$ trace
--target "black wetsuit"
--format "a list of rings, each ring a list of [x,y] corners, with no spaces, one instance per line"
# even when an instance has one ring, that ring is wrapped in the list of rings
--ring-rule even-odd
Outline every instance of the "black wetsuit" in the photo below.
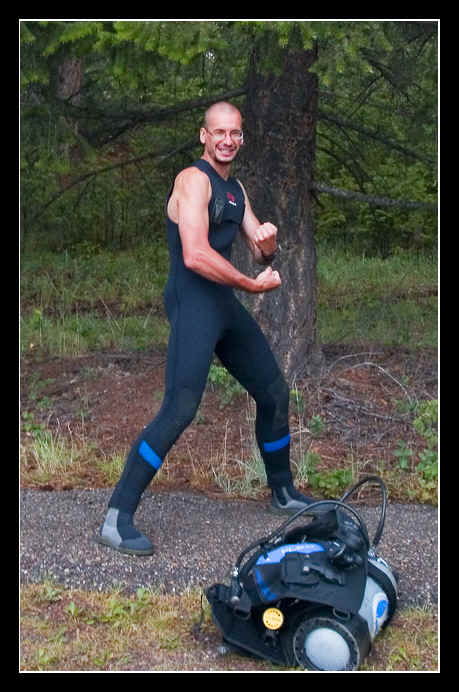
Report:
[[[290,439],[288,421],[289,389],[266,340],[258,325],[236,297],[231,287],[215,283],[190,270],[185,266],[178,226],[167,217],[166,227],[170,256],[170,272],[165,292],[165,306],[170,325],[165,394],[161,408],[154,420],[143,429],[129,453],[124,471],[108,505],[133,514],[143,491],[161,465],[168,451],[195,416],[203,394],[214,352],[228,370],[255,399],[257,412],[256,423],[256,437],[266,468],[268,485],[273,488],[288,485],[292,480],[289,458]],[[235,178],[229,177],[227,181],[220,177],[209,163],[202,159],[192,164],[208,175],[213,190],[209,206],[209,242],[212,248],[230,261],[232,243],[241,225],[244,213],[244,196],[241,187]]]

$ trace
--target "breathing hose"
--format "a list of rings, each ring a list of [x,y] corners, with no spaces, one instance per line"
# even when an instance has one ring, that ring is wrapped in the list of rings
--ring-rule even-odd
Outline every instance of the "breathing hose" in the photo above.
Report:
[[[343,502],[360,487],[366,483],[371,482],[376,482],[380,487],[382,496],[380,517],[377,529],[373,540],[372,547],[375,548],[379,544],[384,528],[387,506],[387,495],[386,488],[381,478],[377,476],[369,476],[362,479],[347,491],[339,500]]]
[[[241,566],[244,557],[256,548],[270,543],[281,534],[298,518],[304,514],[309,514],[318,508],[326,506],[340,507],[350,512],[357,519],[358,523],[368,547],[370,549],[370,542],[367,529],[362,519],[356,510],[344,503],[358,488],[367,483],[372,482],[376,482],[380,487],[382,496],[380,518],[371,547],[375,549],[381,538],[385,522],[387,503],[387,495],[385,486],[381,478],[377,476],[367,476],[360,480],[353,486],[338,500],[324,500],[315,502],[301,509],[289,518],[271,534],[263,538],[259,539],[245,548],[238,557],[234,569],[234,578],[240,574]]]

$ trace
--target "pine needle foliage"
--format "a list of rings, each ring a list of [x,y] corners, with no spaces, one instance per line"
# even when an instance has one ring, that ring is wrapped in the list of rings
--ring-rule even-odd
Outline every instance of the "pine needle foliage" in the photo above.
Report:
[[[438,27],[436,21],[233,21],[161,21],[28,20],[20,22],[21,92],[21,206],[23,239],[61,248],[86,240],[114,246],[152,240],[152,225],[144,224],[147,216],[156,226],[165,194],[177,170],[201,154],[196,135],[206,107],[219,98],[231,98],[244,111],[248,70],[255,59],[258,71],[281,72],[285,51],[315,50],[317,59],[311,69],[318,74],[320,92],[315,180],[362,194],[436,204]],[[367,252],[386,254],[398,248],[432,251],[436,244],[436,216],[432,209],[413,211],[388,210],[321,194],[317,214],[317,234],[324,239],[349,242]],[[273,136],[283,136],[281,122]]]

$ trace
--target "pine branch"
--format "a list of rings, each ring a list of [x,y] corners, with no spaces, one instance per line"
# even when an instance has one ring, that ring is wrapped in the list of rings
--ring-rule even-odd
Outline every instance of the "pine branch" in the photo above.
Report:
[[[115,139],[138,125],[163,122],[178,114],[199,108],[204,108],[218,101],[231,99],[247,94],[247,87],[244,86],[216,96],[209,96],[205,98],[183,102],[172,107],[152,109],[148,111],[126,111],[117,113],[83,108],[69,104],[65,106],[69,116],[76,119],[95,120],[99,122],[102,120],[121,123],[111,132],[107,132],[96,144],[101,146]],[[422,161],[430,165],[434,165],[434,160],[430,157],[414,151],[375,131],[370,130],[352,122],[319,110],[318,119],[339,126],[343,131],[351,130],[380,143],[410,158]]]
[[[193,138],[173,150],[157,152],[150,152],[144,155],[138,157],[126,159],[102,168],[96,169],[88,172],[76,178],[67,185],[52,196],[48,201],[43,204],[34,216],[30,219],[29,223],[34,224],[46,210],[50,206],[71,189],[99,175],[130,165],[136,165],[146,160],[154,158],[161,158],[160,163],[170,157],[192,148],[198,144],[198,138]]]
[[[340,127],[340,128],[353,130],[365,136],[381,143],[390,148],[399,152],[408,157],[422,161],[430,165],[434,165],[434,160],[427,156],[418,153],[401,145],[397,142],[395,142],[375,131],[370,130],[354,123],[337,117],[324,112],[325,111],[319,111],[319,119],[332,123]]]
[[[314,182],[312,186],[317,192],[324,193],[350,201],[355,200],[367,203],[367,204],[380,207],[395,207],[409,209],[425,209],[434,210],[438,207],[432,203],[405,200],[401,199],[398,200],[370,195],[366,195],[361,193],[331,186],[320,182]]]
[[[205,108],[218,101],[229,100],[245,94],[247,90],[245,86],[224,93],[217,96],[210,96],[200,99],[195,99],[179,103],[171,107],[150,109],[145,111],[139,110],[124,110],[120,112],[107,111],[99,109],[80,107],[67,103],[58,105],[63,106],[68,117],[77,120],[94,120],[98,122],[104,121],[114,124],[119,123],[112,132],[105,132],[97,142],[97,146],[102,146],[108,142],[113,140],[137,126],[152,123],[161,123],[179,114],[200,108]],[[95,141],[98,137],[98,133],[87,133],[88,139]]]
[[[178,114],[199,108],[204,108],[218,101],[228,100],[247,94],[247,85],[219,94],[203,98],[186,101],[167,108],[156,108],[145,111],[135,110],[124,110],[120,112],[110,112],[98,109],[79,107],[68,102],[64,104],[60,103],[61,108],[63,106],[69,117],[79,120],[95,120],[99,122],[102,120],[120,123],[112,133],[107,133],[97,144],[101,146],[139,125],[150,123],[158,123],[163,122]],[[435,163],[433,159],[408,148],[375,131],[370,130],[355,123],[319,110],[318,119],[336,125],[345,131],[351,130],[376,141],[408,157],[422,161],[430,165]]]

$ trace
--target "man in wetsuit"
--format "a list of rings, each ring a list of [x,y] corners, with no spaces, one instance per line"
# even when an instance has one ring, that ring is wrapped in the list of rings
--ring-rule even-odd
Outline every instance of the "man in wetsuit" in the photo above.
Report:
[[[201,159],[179,173],[167,201],[167,234],[170,256],[170,271],[165,293],[165,306],[170,325],[165,394],[161,408],[154,420],[144,428],[129,452],[124,470],[109,502],[108,511],[97,541],[125,553],[147,555],[153,552],[151,541],[133,526],[133,517],[142,494],[160,467],[168,451],[195,416],[203,394],[214,352],[228,370],[256,401],[256,438],[265,465],[268,484],[272,491],[271,507],[276,511],[293,513],[313,501],[294,489],[289,457],[290,440],[288,414],[289,388],[259,326],[234,295],[233,288],[255,293],[277,290],[282,278],[269,265],[277,250],[277,228],[271,223],[260,223],[254,214],[242,184],[230,175],[230,167],[243,142],[242,121],[240,111],[229,103],[219,102],[208,109],[199,137],[204,149]],[[240,230],[255,260],[266,267],[255,279],[238,272],[231,262],[231,244]]]

